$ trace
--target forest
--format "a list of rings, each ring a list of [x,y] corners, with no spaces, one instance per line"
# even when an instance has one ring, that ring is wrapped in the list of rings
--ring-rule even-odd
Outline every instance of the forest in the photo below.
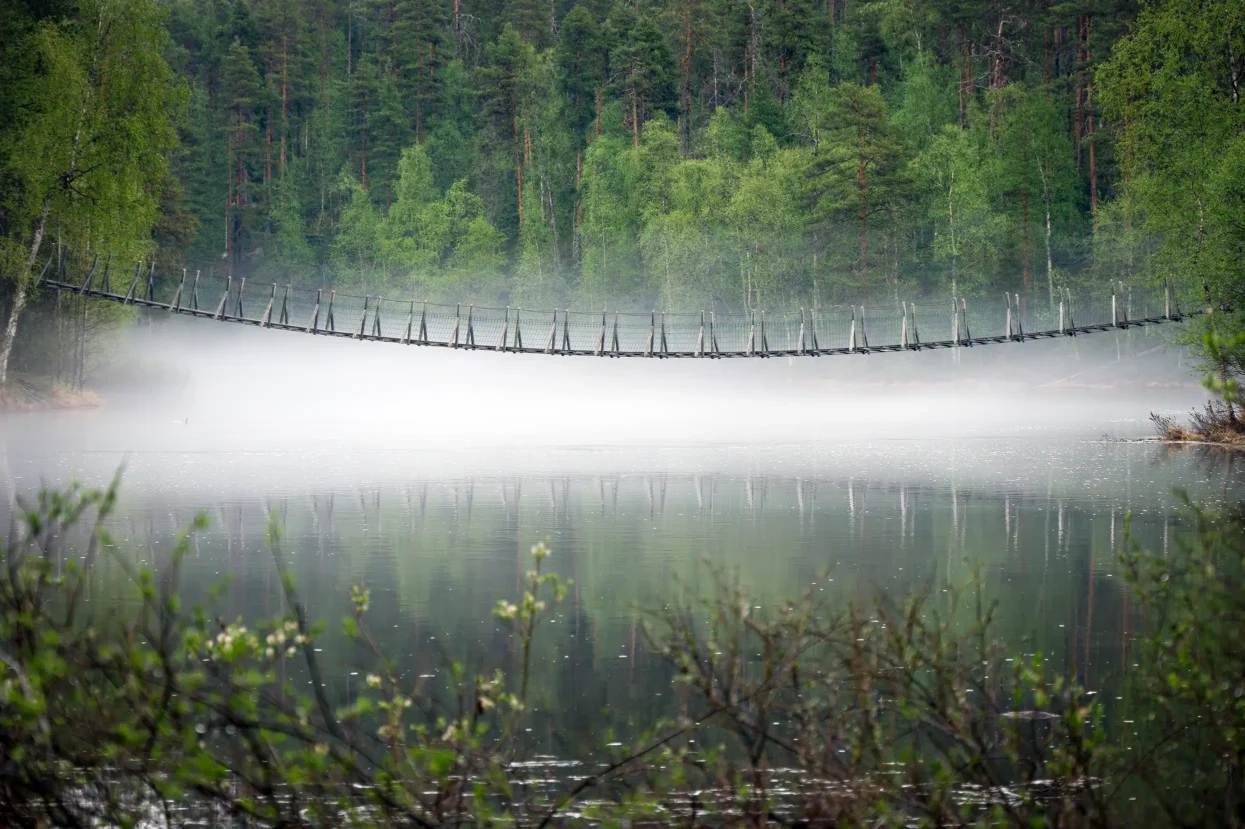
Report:
[[[161,268],[414,297],[502,305],[743,310],[819,306],[853,299],[1011,291],[1049,302],[1062,287],[1087,290],[1119,280],[1174,279],[1231,313],[1245,282],[1245,6],[1233,0],[823,0],[107,0],[4,0],[0,24],[0,290],[6,323],[0,366],[6,362],[34,273],[53,249],[129,259],[155,256]]]

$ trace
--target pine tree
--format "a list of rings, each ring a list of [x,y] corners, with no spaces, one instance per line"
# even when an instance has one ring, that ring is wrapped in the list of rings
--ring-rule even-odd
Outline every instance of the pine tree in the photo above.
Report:
[[[894,128],[888,122],[884,99],[878,89],[845,82],[836,88],[829,120],[833,126],[828,132],[824,149],[815,156],[809,172],[815,203],[815,215],[821,219],[855,221],[859,240],[859,256],[854,265],[862,288],[868,288],[870,270],[870,222],[873,217],[890,209],[902,198],[904,147]]]
[[[506,25],[513,28],[524,42],[538,50],[548,47],[553,41],[553,29],[549,6],[545,0],[507,0],[503,18]]]
[[[261,158],[257,117],[263,98],[263,87],[250,50],[236,35],[222,63],[223,126],[228,146],[226,174],[228,184],[226,194],[226,258],[234,275],[241,276],[242,249],[250,229],[248,219],[253,212],[248,209],[260,200],[260,194],[253,181]]]
[[[615,36],[615,43],[610,55],[610,65],[617,93],[623,98],[627,121],[632,131],[634,147],[639,148],[643,122],[657,112],[667,112],[673,108],[674,59],[668,43],[652,19],[638,16],[628,3],[619,3],[611,14],[610,26]]]

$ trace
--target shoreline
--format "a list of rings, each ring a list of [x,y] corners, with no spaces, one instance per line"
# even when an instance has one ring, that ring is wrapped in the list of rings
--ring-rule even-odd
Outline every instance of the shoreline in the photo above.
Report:
[[[92,389],[73,390],[56,384],[41,384],[22,377],[15,378],[7,389],[0,389],[0,413],[24,413],[46,411],[102,408],[106,402]]]

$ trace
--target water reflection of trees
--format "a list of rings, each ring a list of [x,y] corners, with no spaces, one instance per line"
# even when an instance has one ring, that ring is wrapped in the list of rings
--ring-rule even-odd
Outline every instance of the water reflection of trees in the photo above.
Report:
[[[1016,648],[1044,653],[1092,686],[1128,664],[1129,596],[1118,587],[1117,553],[1123,541],[1124,513],[1133,511],[1133,532],[1152,549],[1167,549],[1173,531],[1163,497],[1149,484],[1104,504],[1096,495],[1052,480],[1047,494],[966,483],[947,490],[930,484],[766,475],[615,475],[604,476],[482,477],[450,481],[421,481],[347,490],[304,490],[269,499],[220,500],[209,507],[212,529],[196,540],[196,555],[187,565],[188,585],[200,591],[228,576],[219,610],[228,616],[277,612],[283,600],[263,541],[269,518],[281,525],[295,576],[312,614],[331,623],[322,643],[327,671],[341,680],[341,693],[349,695],[354,660],[333,623],[344,611],[350,584],[363,584],[372,591],[372,618],[383,645],[412,675],[435,673],[448,655],[478,666],[510,659],[511,642],[489,613],[498,598],[513,596],[532,542],[548,537],[555,554],[549,564],[574,583],[567,601],[538,644],[531,700],[538,711],[556,712],[571,732],[612,723],[622,727],[675,703],[654,695],[669,687],[664,668],[646,651],[639,618],[671,598],[677,586],[705,589],[703,557],[737,575],[759,601],[777,601],[813,584],[832,595],[861,598],[877,587],[899,592],[933,580],[938,591],[964,582],[978,565],[990,592],[1000,601],[999,632]],[[114,531],[120,541],[157,564],[191,514],[188,507],[152,495],[129,506]],[[99,600],[115,594],[116,572],[101,572]]]

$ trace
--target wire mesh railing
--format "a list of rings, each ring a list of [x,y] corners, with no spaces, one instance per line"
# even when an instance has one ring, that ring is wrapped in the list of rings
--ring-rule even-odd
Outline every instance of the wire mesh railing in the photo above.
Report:
[[[1035,298],[1006,293],[997,301],[958,297],[941,300],[893,301],[880,305],[846,305],[782,312],[716,313],[544,310],[441,303],[303,288],[197,273],[157,274],[154,263],[140,262],[123,274],[98,258],[72,268],[63,257],[44,266],[37,283],[48,288],[178,314],[312,334],[417,345],[510,352],[621,357],[734,357],[807,356],[954,347],[1056,337],[1179,320],[1202,311],[1170,282],[1134,287],[1119,282],[1082,295],[1063,288],[1056,296]]]

